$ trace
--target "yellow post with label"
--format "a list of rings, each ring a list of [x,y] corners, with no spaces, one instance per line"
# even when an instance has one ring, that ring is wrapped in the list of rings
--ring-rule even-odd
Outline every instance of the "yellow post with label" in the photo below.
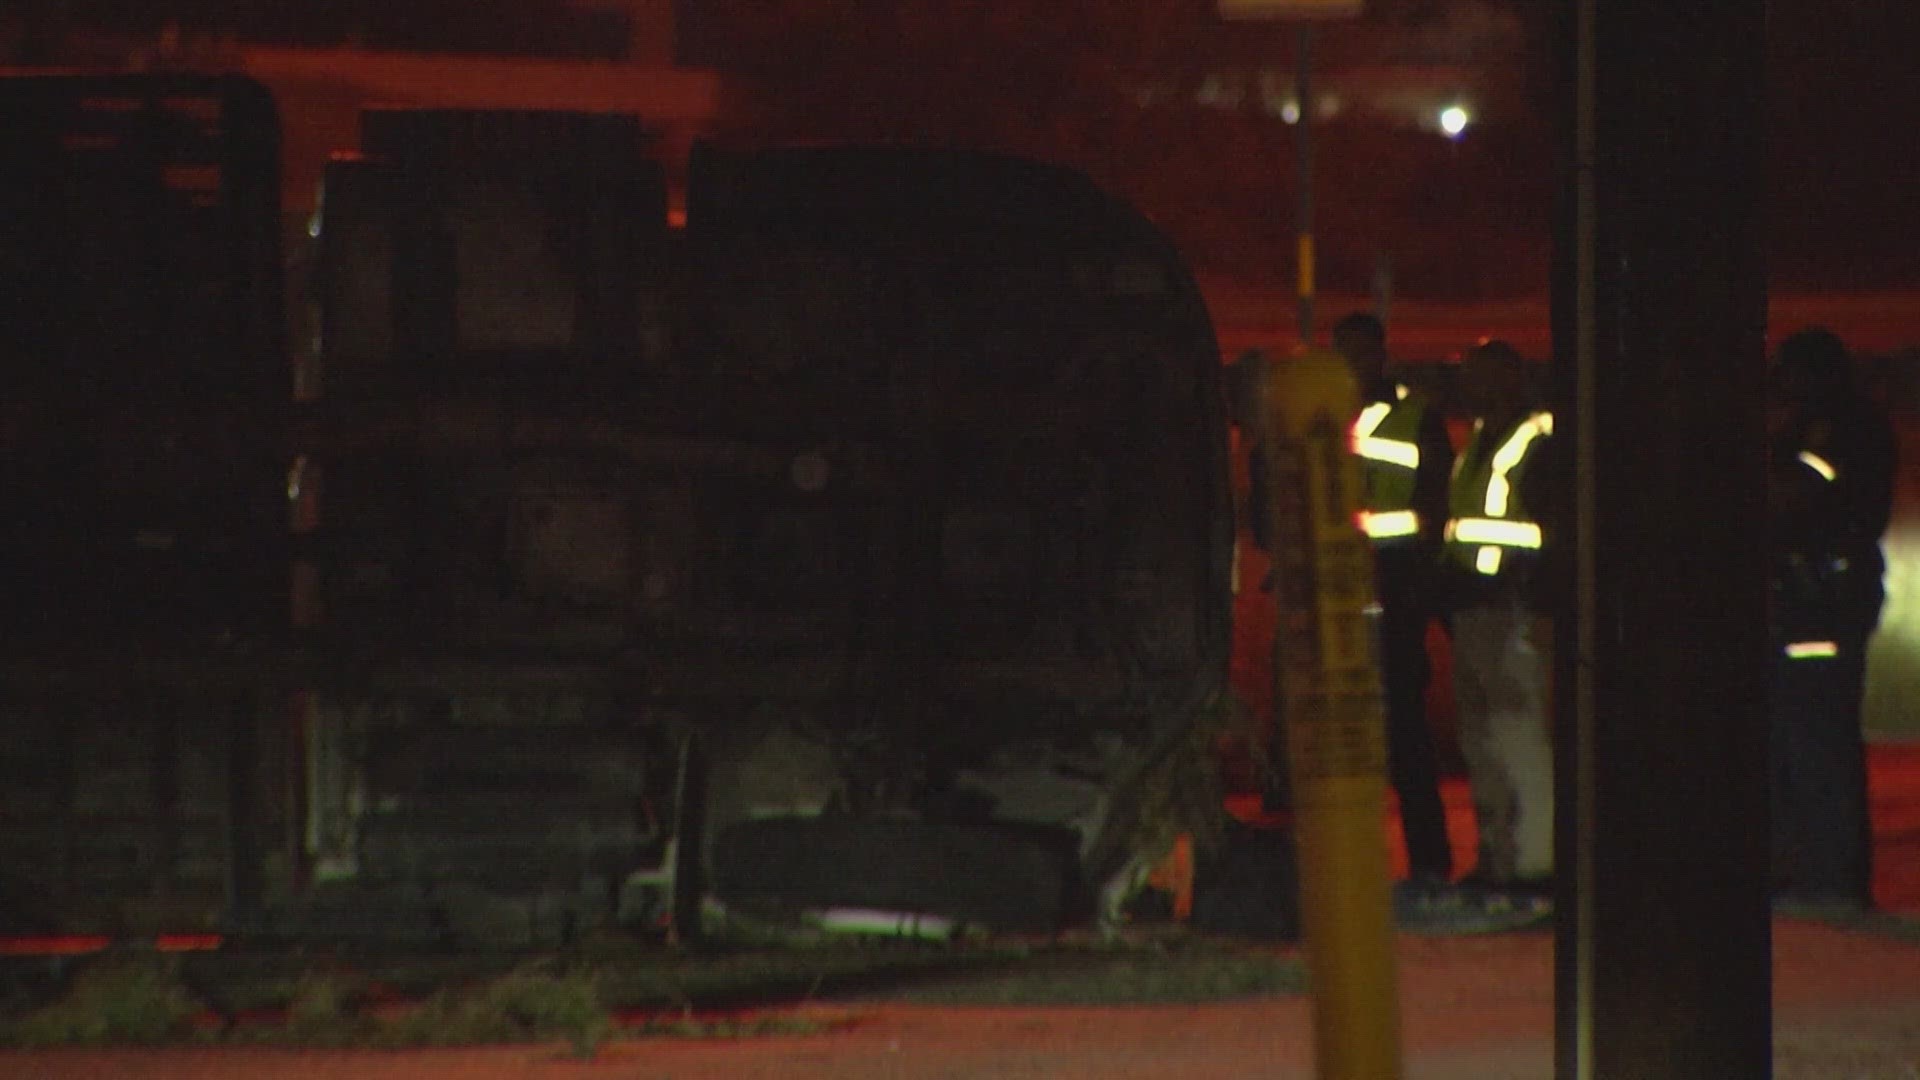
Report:
[[[1386,746],[1374,624],[1377,617],[1370,550],[1356,520],[1363,477],[1350,448],[1350,427],[1360,408],[1358,385],[1338,354],[1310,347],[1271,367],[1266,396],[1273,537],[1276,699],[1291,773],[1305,951],[1311,977],[1317,1073],[1322,1080],[1399,1080],[1402,1071],[1389,852],[1385,833]]]

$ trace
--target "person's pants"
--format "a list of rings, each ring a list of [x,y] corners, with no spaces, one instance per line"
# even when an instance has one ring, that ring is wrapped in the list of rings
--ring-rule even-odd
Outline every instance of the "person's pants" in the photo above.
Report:
[[[1452,861],[1444,807],[1440,794],[1437,758],[1426,708],[1426,690],[1430,675],[1430,663],[1426,649],[1427,618],[1424,609],[1409,599],[1398,598],[1383,590],[1381,619],[1379,625],[1381,671],[1390,775],[1398,800],[1402,832],[1412,874],[1451,876]]]
[[[1837,641],[1838,656],[1794,658],[1776,652],[1772,663],[1770,720],[1772,847],[1776,892],[1804,899],[1871,901],[1871,829],[1869,824],[1865,754],[1861,720],[1867,641],[1858,635]]]
[[[1474,604],[1455,613],[1452,630],[1455,699],[1460,747],[1468,769],[1479,833],[1479,875],[1495,883],[1538,883],[1553,874],[1554,783],[1547,696],[1547,662],[1536,642],[1535,616],[1529,605],[1516,598]]]

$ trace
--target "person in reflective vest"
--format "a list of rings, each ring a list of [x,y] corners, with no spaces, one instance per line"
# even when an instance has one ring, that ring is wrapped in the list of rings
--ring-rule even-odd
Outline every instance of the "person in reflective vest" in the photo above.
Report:
[[[1472,435],[1453,466],[1449,517],[1444,530],[1444,555],[1451,612],[1454,689],[1459,740],[1468,771],[1479,829],[1478,862],[1470,882],[1492,892],[1532,898],[1548,896],[1553,866],[1553,779],[1543,607],[1538,598],[1541,553],[1554,536],[1540,507],[1554,501],[1558,469],[1545,463],[1552,444],[1553,416],[1536,406],[1527,363],[1509,344],[1483,340],[1465,356],[1458,376],[1462,403],[1473,418]]]
[[[1365,403],[1351,430],[1352,451],[1360,458],[1365,482],[1364,508],[1358,518],[1374,552],[1376,598],[1380,605],[1378,635],[1391,782],[1397,795],[1409,869],[1408,886],[1418,894],[1447,885],[1453,871],[1433,736],[1426,711],[1426,691],[1432,672],[1426,644],[1429,625],[1440,613],[1436,592],[1441,535],[1447,514],[1448,478],[1453,453],[1441,414],[1421,392],[1389,378],[1384,325],[1373,315],[1355,312],[1333,327],[1332,346],[1349,363]]]
[[[1891,514],[1896,447],[1888,420],[1857,386],[1851,357],[1836,335],[1811,329],[1788,337],[1779,350],[1773,382],[1770,500],[1771,791],[1775,890],[1779,905],[1845,913],[1871,906],[1871,846],[1861,712],[1868,640],[1880,620],[1885,564],[1880,544]]]

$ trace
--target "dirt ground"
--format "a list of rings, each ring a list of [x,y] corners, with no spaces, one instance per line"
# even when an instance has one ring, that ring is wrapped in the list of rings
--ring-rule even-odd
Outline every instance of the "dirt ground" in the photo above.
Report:
[[[1052,1080],[1125,1080],[1190,1076],[1216,1080],[1310,1080],[1310,999],[1279,996],[1214,1005],[1113,1008],[958,1008],[891,1005],[815,1006],[832,1028],[823,1034],[722,1040],[617,1041],[586,1062],[555,1046],[387,1053],[359,1051],[69,1051],[0,1053],[0,1076],[12,1080],[695,1080],[812,1080],[963,1080],[1031,1077]],[[1552,934],[1530,933],[1432,939],[1403,934],[1399,945],[1405,1074],[1411,1080],[1547,1080],[1552,1074]],[[1920,948],[1879,933],[1848,931],[1784,920],[1776,925],[1776,1076],[1782,1080],[1917,1080],[1920,1076]]]

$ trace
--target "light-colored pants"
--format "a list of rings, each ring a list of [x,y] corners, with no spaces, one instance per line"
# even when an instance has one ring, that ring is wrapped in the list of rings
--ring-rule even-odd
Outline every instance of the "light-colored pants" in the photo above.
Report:
[[[1507,599],[1472,605],[1455,612],[1452,630],[1453,674],[1459,744],[1468,769],[1479,832],[1478,873],[1495,882],[1540,881],[1553,873],[1554,783],[1549,724],[1547,658],[1540,644],[1535,614],[1522,600]]]

